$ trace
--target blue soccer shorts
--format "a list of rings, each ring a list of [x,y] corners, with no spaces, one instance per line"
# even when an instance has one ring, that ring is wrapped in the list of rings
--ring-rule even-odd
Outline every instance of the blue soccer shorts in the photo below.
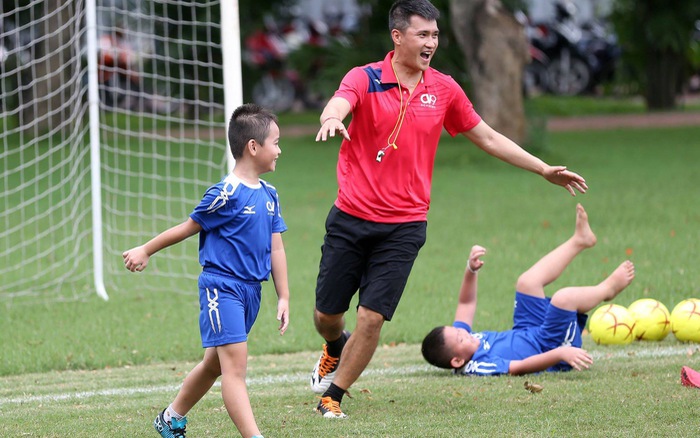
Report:
[[[587,322],[587,315],[578,313],[574,311],[564,310],[551,305],[551,297],[543,298],[516,292],[513,319],[513,329],[530,329],[537,342],[541,345],[544,351],[567,345],[581,347],[582,343],[581,333]]]
[[[204,271],[200,274],[199,281],[200,317],[199,317],[202,346],[206,348],[236,343],[246,342],[249,333],[257,317],[260,308],[261,296],[261,284],[257,282],[244,282],[221,274]]]

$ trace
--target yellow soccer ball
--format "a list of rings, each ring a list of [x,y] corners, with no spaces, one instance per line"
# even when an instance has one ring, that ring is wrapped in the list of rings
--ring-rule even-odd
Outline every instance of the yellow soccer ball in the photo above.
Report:
[[[681,341],[700,342],[700,299],[692,298],[681,301],[676,305],[671,313],[671,329],[677,339]]]
[[[632,315],[625,307],[615,304],[606,304],[596,309],[591,316],[589,322],[589,331],[594,341],[598,344],[620,344],[622,345],[631,343],[634,339],[633,329],[634,331],[635,321]]]
[[[670,313],[664,304],[655,299],[645,298],[634,302],[627,308],[635,320],[635,324],[633,332],[635,339],[639,340],[658,341],[662,340],[667,336],[671,329]]]

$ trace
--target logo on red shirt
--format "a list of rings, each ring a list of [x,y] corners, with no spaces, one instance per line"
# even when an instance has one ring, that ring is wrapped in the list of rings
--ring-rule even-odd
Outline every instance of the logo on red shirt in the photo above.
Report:
[[[436,95],[425,93],[421,95],[420,96],[421,106],[424,107],[429,107],[434,109],[437,99]]]

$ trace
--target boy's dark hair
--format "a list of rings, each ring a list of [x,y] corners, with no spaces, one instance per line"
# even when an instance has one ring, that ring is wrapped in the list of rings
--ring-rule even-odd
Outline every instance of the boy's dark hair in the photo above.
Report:
[[[451,362],[452,356],[445,347],[444,326],[440,326],[433,329],[423,340],[421,350],[424,358],[429,363],[440,368],[453,369]]]
[[[263,144],[269,133],[271,123],[278,123],[278,117],[270,111],[256,104],[248,103],[240,106],[234,111],[229,122],[228,133],[228,138],[232,155],[236,159],[241,157],[248,141],[252,139],[261,145]]]
[[[409,27],[411,17],[417,15],[429,21],[437,21],[440,17],[440,11],[428,0],[399,0],[394,2],[389,11],[389,31],[396,29],[403,32]]]

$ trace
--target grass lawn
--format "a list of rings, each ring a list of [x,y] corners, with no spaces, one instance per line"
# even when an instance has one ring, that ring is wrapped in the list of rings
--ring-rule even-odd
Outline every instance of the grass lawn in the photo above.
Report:
[[[679,372],[682,363],[700,368],[700,349],[666,340],[659,343],[637,343],[623,347],[595,346],[587,338],[585,345],[596,360],[591,370],[582,372],[550,373],[520,377],[458,377],[447,371],[430,368],[420,360],[419,346],[411,344],[382,344],[368,368],[344,399],[343,406],[350,418],[343,420],[327,420],[312,412],[318,400],[308,387],[309,368],[317,357],[316,352],[252,356],[249,362],[248,384],[252,405],[262,432],[269,437],[450,437],[454,436],[525,437],[569,436],[574,437],[642,436],[659,437],[695,437],[700,426],[700,408],[697,402],[698,390],[681,386]],[[0,379],[0,436],[61,437],[89,438],[107,436],[152,437],[152,419],[174,396],[184,375],[195,363],[176,361],[169,363],[95,370],[27,374]],[[223,406],[220,386],[216,384],[188,416],[188,433],[193,436],[220,437],[237,435]],[[544,389],[539,394],[525,390],[525,382],[539,384]]]
[[[383,328],[382,342],[417,343],[434,324],[450,322],[468,249],[476,242],[488,248],[487,265],[480,279],[481,296],[476,318],[477,328],[506,329],[510,325],[512,289],[518,275],[572,232],[575,203],[583,202],[599,240],[597,246],[581,255],[549,290],[550,294],[563,285],[596,283],[628,256],[637,265],[637,279],[617,300],[624,306],[639,298],[652,297],[661,301],[670,309],[684,298],[700,296],[700,280],[695,273],[695,261],[700,257],[700,213],[692,202],[698,172],[693,163],[700,159],[700,127],[672,129],[650,129],[550,134],[550,144],[542,157],[548,162],[564,164],[586,177],[591,191],[575,198],[538,177],[492,159],[463,139],[444,139],[437,157],[427,242],[419,256],[394,320]],[[0,375],[66,369],[88,369],[196,359],[201,355],[197,322],[198,302],[193,283],[192,293],[152,292],[143,287],[155,281],[148,271],[134,275],[120,268],[112,279],[119,287],[110,291],[108,303],[94,296],[80,302],[48,302],[26,306],[4,306],[0,320],[0,331],[14,335],[1,338],[4,354]],[[316,350],[320,342],[311,322],[316,277],[325,216],[335,196],[335,144],[316,144],[308,138],[291,138],[282,142],[283,153],[276,172],[267,179],[278,187],[289,231],[284,235],[288,258],[291,293],[291,326],[285,337],[276,336],[275,296],[270,284],[265,283],[262,310],[251,336],[250,348],[252,355]],[[196,239],[190,239],[192,258],[196,263]],[[121,256],[106,261],[120,266]],[[134,245],[126,236],[122,248]],[[347,328],[353,329],[352,311]]]
[[[467,434],[491,436],[694,436],[700,425],[697,391],[680,387],[678,373],[682,364],[700,369],[698,346],[678,343],[672,335],[661,343],[636,343],[627,347],[600,347],[585,338],[597,361],[593,369],[580,373],[494,378],[457,378],[423,364],[416,345],[434,325],[451,323],[460,278],[470,246],[477,242],[489,250],[481,277],[475,329],[508,329],[512,311],[513,284],[520,273],[573,232],[575,203],[584,203],[599,244],[581,255],[552,287],[599,282],[626,257],[636,262],[637,278],[614,302],[625,306],[639,298],[654,297],[670,308],[686,297],[700,297],[700,278],[695,274],[700,253],[700,211],[695,205],[700,154],[700,127],[678,128],[551,133],[541,158],[552,164],[563,164],[587,178],[590,193],[574,198],[536,176],[506,165],[472,147],[466,139],[444,139],[437,156],[427,242],[419,257],[394,320],[384,326],[380,348],[367,373],[351,390],[353,397],[342,403],[352,418],[345,422],[328,422],[310,414],[316,402],[305,380],[322,344],[312,325],[313,291],[325,216],[335,195],[336,144],[315,144],[310,137],[284,139],[277,171],[266,178],[278,187],[289,231],[284,235],[289,262],[292,325],[285,336],[276,335],[274,290],[266,284],[261,312],[250,338],[250,386],[255,412],[266,436],[449,436]],[[144,291],[141,286],[151,280],[147,271],[138,275],[124,272],[107,303],[96,297],[77,302],[56,302],[0,308],[3,359],[0,368],[0,436],[151,436],[150,421],[173,397],[184,375],[201,356],[197,326],[197,299],[194,284],[192,295]],[[229,436],[233,428],[222,407],[218,386],[191,414],[191,432],[198,436]],[[522,388],[528,379],[546,387],[541,394],[531,394]],[[354,328],[354,314],[348,313],[348,329]]]

